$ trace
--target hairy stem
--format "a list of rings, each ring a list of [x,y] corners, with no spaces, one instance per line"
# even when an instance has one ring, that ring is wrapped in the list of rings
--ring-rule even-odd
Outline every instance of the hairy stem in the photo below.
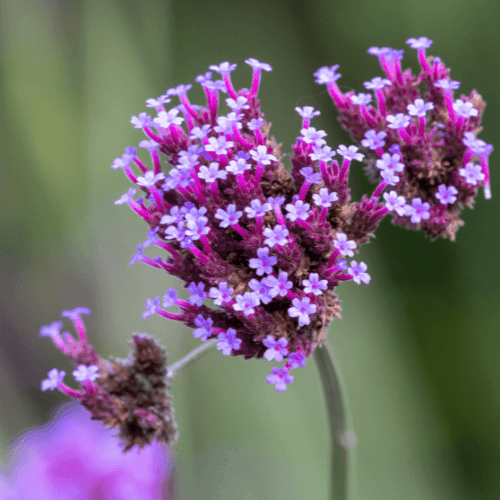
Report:
[[[331,349],[327,342],[323,342],[314,351],[314,356],[321,380],[326,403],[331,434],[332,457],[330,495],[331,500],[347,500],[350,486],[349,472],[352,455],[351,449],[355,443],[355,435],[347,430],[347,409],[345,389],[338,365]]]
[[[219,339],[215,338],[206,341],[190,352],[185,356],[179,360],[168,367],[167,376],[168,379],[173,379],[181,369],[189,365],[205,351],[216,343]]]

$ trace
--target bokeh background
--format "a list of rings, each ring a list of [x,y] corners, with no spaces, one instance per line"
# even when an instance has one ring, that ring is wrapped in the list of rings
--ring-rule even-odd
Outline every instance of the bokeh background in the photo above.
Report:
[[[127,265],[137,246],[146,236],[146,226],[127,208],[112,205],[130,186],[124,176],[108,167],[127,145],[136,145],[144,137],[129,124],[130,117],[146,110],[143,101],[181,83],[193,83],[196,76],[225,60],[239,64],[233,78],[237,89],[250,84],[251,69],[243,63],[250,56],[271,64],[275,71],[264,74],[259,98],[274,135],[287,152],[302,124],[293,107],[311,104],[323,112],[314,125],[327,131],[331,146],[348,141],[324,88],[315,84],[312,74],[319,66],[340,64],[341,88],[363,90],[362,82],[382,74],[377,59],[365,52],[371,45],[406,48],[403,64],[417,69],[416,52],[404,44],[409,37],[427,36],[435,41],[428,53],[442,57],[465,94],[475,87],[487,103],[481,138],[497,147],[490,159],[493,199],[487,202],[480,193],[474,210],[465,210],[456,242],[424,240],[423,235],[382,223],[374,242],[360,251],[373,279],[368,287],[348,283],[340,287],[344,319],[335,321],[328,335],[345,376],[357,440],[354,500],[500,499],[500,298],[498,249],[500,242],[498,153],[500,56],[500,4],[494,0],[384,1],[355,0],[221,1],[0,0],[0,402],[0,458],[7,456],[9,441],[25,429],[45,421],[64,398],[58,392],[40,393],[40,381],[54,365],[69,372],[70,365],[37,330],[58,318],[61,310],[86,305],[93,310],[87,322],[92,342],[104,356],[126,356],[131,332],[147,332],[162,340],[173,361],[198,345],[190,330],[158,318],[141,319],[145,299],[164,293],[176,281],[142,264]],[[314,360],[295,374],[295,384],[283,395],[264,382],[270,365],[264,361],[228,359],[213,351],[178,377],[173,390],[181,436],[176,450],[178,478],[183,499],[327,499],[329,464],[327,419]],[[359,168],[350,174],[354,198],[372,190]],[[193,103],[203,96],[196,84],[190,94]]]

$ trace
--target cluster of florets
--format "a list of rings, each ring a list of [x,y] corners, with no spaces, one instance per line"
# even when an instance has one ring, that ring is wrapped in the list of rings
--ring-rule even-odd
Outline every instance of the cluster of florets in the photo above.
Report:
[[[88,340],[85,326],[81,314],[90,314],[90,310],[81,306],[70,311],[63,311],[61,316],[71,318],[78,336],[77,340],[67,332],[60,333],[63,326],[62,320],[40,328],[40,336],[51,338],[57,348],[63,352],[77,368],[72,372],[74,379],[81,385],[77,391],[64,383],[65,372],[54,368],[48,374],[48,378],[41,382],[42,391],[57,389],[68,396],[77,400],[91,413],[93,419],[102,421],[104,425],[118,430],[126,451],[136,445],[141,448],[155,439],[171,445],[177,440],[177,427],[170,398],[165,354],[162,348],[151,338],[143,334],[133,334],[133,351],[127,360],[114,359],[110,361],[102,360]]]
[[[214,81],[210,72],[195,78],[203,87],[207,101],[204,107],[191,104],[186,95],[191,85],[182,85],[146,102],[157,113],[154,118],[143,112],[130,121],[149,137],[138,145],[150,152],[153,168],[149,171],[134,147],[126,148],[124,155],[113,162],[112,168],[121,168],[142,193],[134,200],[136,189],[131,189],[115,203],[126,204],[149,224],[147,242],[140,244],[132,262],[140,261],[168,272],[184,281],[189,296],[182,300],[172,288],[161,298],[148,299],[143,317],[158,314],[168,319],[181,321],[194,329],[194,336],[202,341],[218,338],[217,348],[225,355],[239,355],[286,362],[285,367],[274,369],[267,381],[281,391],[294,379],[287,372],[293,367],[303,366],[319,342],[325,339],[327,327],[335,315],[339,317],[340,305],[334,290],[341,281],[351,280],[358,284],[370,282],[366,263],[349,260],[360,245],[367,242],[388,209],[377,199],[382,191],[351,204],[348,183],[350,163],[364,159],[355,146],[339,146],[336,152],[326,145],[325,132],[310,126],[311,119],[320,113],[311,107],[296,108],[302,119],[302,129],[291,154],[291,173],[281,161],[280,147],[271,137],[257,98],[261,72],[272,70],[269,66],[250,58],[246,62],[254,69],[251,89],[234,90],[230,75],[236,66],[226,62],[209,68],[223,77]],[[167,251],[171,256],[149,258],[143,250],[153,245]],[[219,115],[219,92],[227,93],[228,115]],[[165,106],[176,95],[181,104],[166,111]],[[342,159],[341,164],[332,159],[337,153]],[[169,311],[176,305],[178,312]]]
[[[341,116],[339,120],[354,140],[364,148],[367,156],[367,173],[371,179],[394,188],[384,194],[387,208],[393,216],[393,223],[414,229],[421,229],[432,238],[440,236],[454,238],[456,231],[463,223],[459,215],[464,206],[472,207],[478,186],[483,186],[485,197],[491,198],[488,159],[494,147],[477,138],[485,104],[475,90],[454,100],[453,91],[459,88],[459,82],[450,79],[450,72],[438,57],[426,57],[426,51],[432,44],[432,40],[422,37],[409,39],[407,43],[418,52],[421,71],[418,76],[412,75],[411,70],[402,71],[400,62],[404,51],[383,47],[371,47],[367,52],[378,57],[386,78],[378,77],[364,83],[365,88],[375,93],[376,107],[371,106],[372,94],[349,92],[343,95],[336,83],[339,77],[338,65],[320,68],[315,74],[317,83],[325,84]],[[422,82],[426,86],[422,96],[419,87]]]

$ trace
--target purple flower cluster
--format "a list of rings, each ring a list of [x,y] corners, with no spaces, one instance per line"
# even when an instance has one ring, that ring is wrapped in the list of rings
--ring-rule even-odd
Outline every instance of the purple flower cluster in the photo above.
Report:
[[[357,147],[340,145],[336,151],[326,145],[326,133],[311,126],[311,119],[320,113],[309,106],[296,109],[302,119],[301,134],[292,147],[291,172],[284,167],[279,145],[271,137],[257,95],[262,71],[271,71],[270,65],[249,59],[253,72],[251,88],[235,91],[230,76],[236,66],[225,62],[196,78],[206,94],[206,105],[192,105],[187,95],[191,85],[183,85],[169,90],[158,99],[149,99],[146,105],[156,111],[157,117],[142,113],[132,118],[131,123],[148,137],[138,145],[150,153],[152,166],[150,171],[133,146],[126,148],[124,155],[113,162],[113,168],[120,168],[142,194],[134,200],[135,189],[129,190],[116,204],[126,204],[146,221],[149,227],[147,243],[140,245],[133,262],[140,261],[176,276],[184,282],[189,296],[182,301],[171,288],[161,304],[159,296],[146,302],[145,317],[155,314],[184,323],[194,329],[194,336],[202,341],[215,338],[223,355],[239,355],[281,361],[287,357],[287,365],[269,376],[268,381],[282,391],[293,379],[287,370],[305,365],[303,361],[326,336],[326,328],[341,308],[334,290],[341,281],[370,282],[365,263],[344,261],[369,239],[388,210],[378,199],[382,191],[353,204],[348,186],[349,169],[353,161],[362,161],[364,157]],[[168,252],[168,257],[148,257],[143,252],[147,246],[155,246]],[[221,113],[219,103],[221,94],[227,94],[228,114]],[[181,103],[169,110],[165,106],[175,95]],[[281,347],[273,357],[267,354],[273,342]],[[399,174],[398,167],[391,158],[392,173]],[[175,305],[179,312],[168,311]],[[212,79],[213,71],[221,79]]]
[[[91,420],[79,406],[68,403],[61,407],[52,420],[42,427],[33,428],[16,439],[13,443],[8,462],[0,468],[0,498],[7,500],[37,500],[53,498],[72,500],[99,500],[103,499],[126,500],[137,498],[148,500],[159,500],[165,498],[167,482],[172,466],[170,452],[166,446],[156,443],[141,452],[134,450],[127,454],[123,453],[111,431]]]
[[[408,39],[410,47],[417,50],[421,71],[417,77],[409,70],[402,71],[401,62],[403,51],[385,47],[371,47],[367,53],[377,56],[386,78],[377,77],[364,84],[365,88],[374,91],[376,106],[371,105],[373,100],[370,94],[350,92],[342,94],[336,82],[341,75],[337,72],[338,66],[320,68],[315,74],[317,83],[325,84],[340,114],[340,122],[350,134],[352,139],[363,147],[366,155],[367,172],[370,178],[380,184],[375,193],[379,196],[383,189],[390,186],[391,191],[384,193],[385,205],[393,217],[393,224],[415,229],[422,229],[430,238],[447,237],[453,240],[458,229],[463,223],[459,216],[464,206],[472,207],[478,186],[482,186],[486,198],[491,198],[488,159],[494,147],[477,138],[485,104],[480,95],[473,90],[469,96],[464,95],[454,100],[453,93],[461,83],[450,79],[450,72],[438,57],[426,57],[426,50],[432,45],[432,41],[424,37]]]

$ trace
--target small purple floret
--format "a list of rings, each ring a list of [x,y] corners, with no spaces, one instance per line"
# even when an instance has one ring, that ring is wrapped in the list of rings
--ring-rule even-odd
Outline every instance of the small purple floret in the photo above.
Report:
[[[288,364],[290,364],[292,368],[305,367],[307,363],[306,364],[305,356],[301,353],[291,352],[288,358]]]
[[[265,244],[271,248],[272,248],[276,245],[282,246],[287,244],[287,236],[289,236],[289,230],[284,226],[280,225],[276,225],[273,229],[269,228],[265,228],[263,231],[263,235],[267,238],[264,241]]]
[[[258,258],[253,258],[249,260],[249,267],[256,270],[257,275],[261,276],[265,274],[269,274],[272,273],[272,266],[276,265],[277,261],[277,256],[269,256],[269,247],[262,247],[257,249]]]
[[[232,351],[240,349],[240,347],[242,340],[236,337],[236,330],[232,328],[228,328],[228,329],[225,333],[223,332],[218,335],[219,342],[217,342],[217,349],[222,351],[222,355],[230,355]]]
[[[260,200],[255,199],[250,202],[250,207],[246,207],[244,210],[249,218],[263,217],[265,213],[272,210],[272,207],[270,203],[266,202],[262,204]]]
[[[287,310],[289,315],[291,318],[298,317],[299,326],[302,326],[310,324],[310,314],[314,314],[317,310],[317,306],[310,303],[310,297],[303,297],[302,299],[294,298],[292,302],[293,306]]]
[[[364,262],[357,263],[354,259],[350,264],[347,272],[353,276],[353,281],[359,285],[362,280],[366,284],[370,283],[371,277],[367,272],[366,274],[367,266]]]
[[[48,372],[48,378],[41,381],[41,390],[44,391],[49,390],[53,390],[57,388],[58,384],[62,383],[65,376],[65,371],[60,371],[55,368]]]
[[[209,292],[209,297],[215,299],[214,302],[215,305],[220,306],[225,302],[228,302],[232,300],[232,295],[234,292],[233,288],[228,288],[227,282],[220,282],[218,288],[212,287]]]
[[[188,291],[191,295],[188,300],[191,305],[195,305],[199,307],[202,306],[203,302],[207,297],[207,293],[204,290],[205,284],[201,282],[196,285],[193,281],[188,287]]]
[[[90,381],[94,381],[100,376],[98,372],[99,372],[99,367],[96,365],[92,365],[88,366],[81,364],[72,373],[76,381],[81,382]]]
[[[254,278],[248,283],[253,292],[257,295],[260,301],[264,304],[270,303],[275,295],[270,295],[271,288],[265,282],[266,278],[260,281]]]
[[[402,113],[398,113],[395,115],[390,115],[386,116],[386,119],[388,123],[389,121],[388,127],[392,129],[396,129],[405,128],[410,124],[412,120],[410,116]]]
[[[257,293],[253,292],[246,292],[242,295],[240,294],[235,297],[236,303],[232,305],[234,310],[243,312],[246,317],[255,313],[255,308],[259,305],[260,301]]]
[[[196,326],[199,326],[193,332],[194,338],[199,338],[203,341],[206,341],[208,337],[212,334],[212,329],[213,321],[210,317],[205,319],[201,314],[196,317],[194,321]]]
[[[444,184],[438,185],[438,192],[436,193],[436,197],[440,202],[440,203],[444,205],[456,203],[455,202],[457,199],[456,195],[458,194],[458,190],[453,186],[447,186]]]
[[[335,66],[328,67],[324,66],[317,70],[314,74],[316,78],[315,83],[321,84],[325,84],[332,83],[339,79],[341,76],[341,74],[337,72],[339,65],[333,65]]]
[[[411,216],[411,222],[415,224],[419,223],[423,220],[429,219],[430,215],[429,211],[430,207],[430,204],[426,202],[422,202],[421,198],[417,197],[412,200],[412,205],[406,205],[405,208],[407,216]]]
[[[64,317],[70,318],[72,320],[79,319],[82,314],[86,315],[90,315],[91,313],[90,309],[85,307],[77,307],[72,310],[66,310],[61,312],[61,316]]]
[[[142,315],[143,320],[147,317],[151,316],[156,313],[160,305],[160,299],[158,295],[154,300],[150,299],[147,299],[145,304],[146,310]]]
[[[386,131],[381,131],[377,132],[374,128],[365,132],[364,136],[365,138],[361,140],[361,145],[366,148],[373,150],[384,147],[385,143],[384,139],[387,135]]]
[[[344,256],[352,257],[354,255],[353,251],[357,246],[354,240],[347,240],[347,235],[344,233],[337,233],[336,237],[338,237],[334,243],[334,247],[338,249],[340,254]]]
[[[264,357],[269,361],[275,360],[280,363],[286,355],[287,356],[289,351],[288,351],[287,347],[288,342],[286,338],[282,337],[280,339],[276,340],[273,335],[269,334],[266,338],[262,340],[263,345],[268,348],[264,353]]]
[[[220,224],[219,222],[220,227],[225,228],[233,224],[237,224],[239,219],[242,215],[242,211],[237,211],[235,204],[229,204],[226,210],[218,208],[214,217],[221,220]]]
[[[476,186],[479,181],[483,181],[485,177],[484,173],[482,171],[481,165],[475,164],[472,162],[468,162],[464,168],[459,169],[460,176],[464,177],[467,183]]]
[[[163,307],[167,309],[174,306],[176,303],[178,299],[177,292],[174,288],[169,288],[167,292],[168,293],[163,296]]]
[[[287,212],[286,218],[293,222],[299,219],[306,221],[310,214],[309,215],[310,204],[306,203],[301,200],[297,200],[294,204],[287,204],[285,207],[288,213]]]
[[[327,188],[322,188],[319,190],[319,194],[313,194],[313,199],[315,204],[320,207],[327,208],[331,207],[331,206],[334,201],[338,201],[338,196],[336,192],[329,193]]]
[[[383,196],[386,202],[385,204],[386,208],[390,211],[395,211],[401,216],[405,215],[405,209],[406,201],[403,196],[398,196],[396,191],[393,190],[388,193],[384,193]]]
[[[43,326],[41,328],[39,332],[39,335],[43,337],[54,337],[60,334],[60,330],[61,330],[63,326],[63,322],[61,321],[57,321],[59,322],[54,322],[49,325]]]
[[[304,119],[311,119],[315,116],[321,115],[320,111],[315,110],[313,107],[309,106],[304,106],[303,108],[297,107],[296,106],[295,111]]]
[[[293,376],[288,375],[289,370],[286,366],[281,368],[275,367],[272,368],[272,375],[269,375],[266,377],[267,383],[275,385],[276,391],[283,392],[287,390],[287,384],[291,384],[294,380]]]
[[[293,286],[292,281],[288,280],[288,273],[284,271],[280,271],[278,278],[274,276],[270,276],[266,277],[263,281],[269,288],[269,294],[273,297],[279,296],[283,297],[287,296],[288,292]]]
[[[321,295],[323,290],[328,290],[328,281],[323,279],[324,280],[319,280],[319,273],[309,273],[309,279],[303,280],[304,292],[308,294],[312,293],[315,295]]]

